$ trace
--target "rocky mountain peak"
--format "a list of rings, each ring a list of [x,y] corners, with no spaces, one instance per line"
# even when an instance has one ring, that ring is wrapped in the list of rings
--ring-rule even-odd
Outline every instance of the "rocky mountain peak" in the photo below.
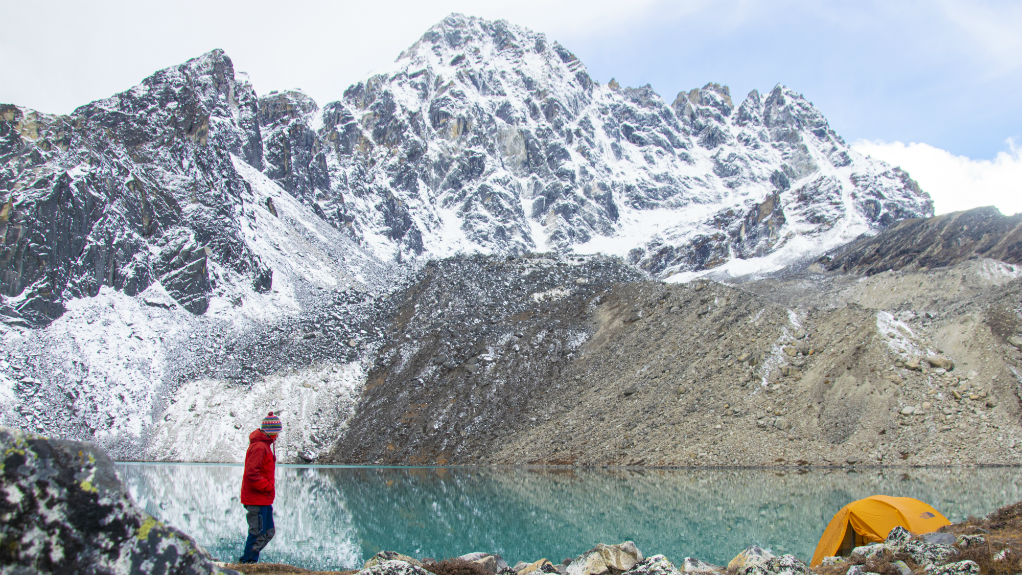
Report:
[[[826,119],[811,103],[800,94],[782,85],[777,85],[764,101],[764,124],[780,139],[791,138],[794,132],[808,132],[820,139],[831,139],[843,144],[842,139],[830,128]]]
[[[397,73],[392,79],[404,76],[412,79],[419,97],[428,97],[432,90],[428,83],[434,82],[433,91],[441,92],[448,88],[455,96],[467,92],[484,96],[507,95],[511,87],[521,84],[525,91],[539,97],[581,90],[589,93],[594,83],[577,57],[560,44],[548,40],[545,35],[501,20],[492,21],[453,13],[433,27],[396,59]]]
[[[715,108],[724,116],[728,116],[732,113],[733,105],[728,86],[722,85],[715,83],[709,83],[699,89],[692,89],[687,95],[687,99],[695,106],[705,106]]]
[[[142,133],[121,136],[136,145],[160,139],[166,126],[171,126],[177,137],[184,138],[200,146],[213,142],[244,158],[253,166],[262,168],[262,143],[257,122],[258,104],[255,92],[247,82],[236,79],[232,61],[222,50],[216,49],[178,65],[158,71],[131,89],[75,109],[73,116],[82,118],[96,127],[105,126],[114,130],[134,130],[141,125],[145,127]]]
[[[0,293],[8,297],[0,306],[4,315],[44,324],[63,313],[63,303],[73,298],[96,295],[105,285],[135,296],[158,281],[178,304],[196,314],[206,312],[216,268],[239,275],[261,290],[269,289],[271,273],[247,247],[238,226],[238,206],[244,187],[232,165],[232,154],[257,168],[263,168],[263,144],[257,119],[258,101],[250,85],[235,78],[232,61],[220,50],[215,50],[177,66],[158,71],[133,88],[76,109],[71,115],[47,119],[34,116],[32,130],[14,114],[0,120],[3,154],[0,187],[9,205],[1,258]]]
[[[242,221],[256,214],[246,203],[253,184],[239,175],[234,157],[263,174],[324,221],[383,261],[443,257],[463,253],[519,254],[540,251],[608,253],[626,258],[659,277],[704,271],[735,260],[768,257],[801,237],[823,250],[906,217],[931,214],[928,198],[906,175],[852,152],[811,104],[790,89],[777,85],[765,99],[754,91],[736,108],[728,87],[713,83],[679,95],[670,108],[649,86],[626,88],[595,84],[576,55],[543,35],[509,23],[453,14],[433,27],[399,57],[392,71],[360,81],[322,109],[300,92],[271,93],[258,99],[250,84],[235,77],[233,62],[219,49],[156,73],[132,89],[79,108],[66,122],[8,108],[0,125],[0,151],[4,151],[0,190],[37,190],[10,194],[6,229],[19,226],[3,256],[3,293],[14,298],[31,292],[17,306],[90,294],[107,284],[135,294],[165,276],[179,302],[200,314],[216,280],[211,269],[230,269],[262,290],[269,287],[270,273],[248,247]],[[58,225],[55,206],[70,198],[104,198],[104,208],[81,211],[70,252],[54,255],[44,229]],[[73,261],[77,271],[57,275]],[[53,175],[41,185],[40,172]]]
[[[319,111],[319,107],[313,99],[300,91],[294,90],[280,92],[274,91],[259,98],[259,121],[261,128],[269,127],[304,119]]]
[[[745,98],[736,109],[735,122],[738,126],[758,126],[763,124],[763,100],[760,94],[757,90],[751,90]]]
[[[462,63],[471,63],[473,57],[521,58],[528,53],[541,54],[554,50],[562,60],[578,60],[560,45],[548,41],[545,35],[511,24],[504,20],[490,20],[453,13],[431,28],[415,43],[399,55],[395,62],[407,60],[423,62],[433,60],[440,64],[456,66]]]
[[[441,257],[462,252],[587,251],[614,250],[659,275],[677,268],[696,270],[724,263],[730,255],[766,255],[809,230],[849,239],[901,211],[882,200],[903,187],[904,179],[870,176],[888,168],[858,156],[830,130],[823,116],[798,93],[779,85],[765,98],[754,90],[737,108],[727,86],[713,83],[679,95],[670,107],[648,86],[633,88],[595,84],[574,54],[538,33],[514,25],[455,14],[446,18],[400,55],[392,72],[378,75],[349,88],[340,102],[326,104],[318,142],[304,153],[314,165],[340,168],[321,181],[316,195],[326,217],[368,243],[380,257]],[[719,256],[679,259],[664,252],[664,242],[683,243],[691,254],[731,218],[746,221],[756,206],[774,206],[771,218],[755,218],[735,231],[737,241],[756,250],[715,248]],[[648,216],[660,209],[684,209],[688,215],[665,227],[648,225]],[[841,208],[850,194],[873,196],[866,214]],[[311,195],[308,175],[298,184],[275,172],[272,178],[305,198]],[[716,217],[696,209],[726,203]],[[898,191],[900,198],[916,198],[920,190]],[[773,233],[750,232],[770,221]],[[614,238],[632,238],[629,250]],[[912,200],[914,213],[928,204]],[[322,162],[314,148],[327,155]]]

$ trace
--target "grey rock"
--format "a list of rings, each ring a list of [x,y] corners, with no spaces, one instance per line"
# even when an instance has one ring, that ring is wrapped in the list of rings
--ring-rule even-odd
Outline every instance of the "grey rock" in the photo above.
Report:
[[[169,573],[223,573],[206,551],[187,535],[158,521],[135,507],[117,476],[112,462],[104,452],[91,443],[47,439],[29,435],[17,430],[0,428],[0,451],[3,455],[0,471],[2,497],[0,502],[0,566],[7,573],[123,573],[146,574]]]
[[[646,575],[661,574],[678,574],[680,573],[672,563],[663,555],[659,554],[648,558],[645,558],[623,573],[625,574]]]
[[[518,563],[514,569],[518,575],[549,574],[559,573],[558,569],[549,561],[546,559],[542,559],[529,564],[522,562]]]
[[[941,356],[928,356],[926,360],[929,365],[934,368],[938,368],[947,371],[952,371],[955,366],[954,362],[948,358]]]
[[[853,548],[850,558],[869,559],[890,549],[885,545],[881,543],[875,543]]]
[[[497,259],[480,256],[460,256],[427,264],[411,278],[407,288],[392,295],[384,305],[386,310],[414,310],[401,335],[390,338],[379,348],[381,375],[388,384],[366,390],[361,405],[327,459],[331,461],[404,462],[427,455],[442,455],[450,462],[468,462],[474,458],[473,437],[463,433],[464,420],[449,416],[464,413],[480,435],[500,437],[517,428],[528,405],[549,388],[547,383],[571,363],[572,337],[587,330],[587,319],[576,311],[616,283],[642,280],[645,274],[620,260],[603,257],[588,257],[571,260],[549,254]],[[580,276],[591,278],[590,284],[572,290],[568,296],[539,304],[530,294],[549,292]],[[388,448],[390,435],[408,433],[410,418],[420,444],[404,443]],[[389,361],[413,346],[419,351],[405,364]],[[417,405],[432,405],[440,401],[451,406],[448,412],[419,409]],[[493,352],[493,359],[482,365],[478,357],[481,343]],[[432,374],[430,386],[405,386],[423,374]],[[408,392],[399,400],[394,400],[392,383]],[[521,339],[505,339],[503,335],[521,333]],[[551,318],[564,318],[554,325]],[[461,391],[450,397],[447,391]]]
[[[899,574],[904,575],[909,575],[913,573],[913,571],[904,561],[900,560],[893,560],[890,564]]]
[[[968,560],[956,562],[942,565],[929,572],[933,574],[950,575],[971,575],[980,573],[980,567],[975,561]]]
[[[819,261],[826,269],[869,274],[906,268],[948,266],[972,258],[991,258],[1019,265],[1021,261],[1020,244],[1021,229],[1020,218],[1005,216],[992,206],[948,214],[929,219],[915,219],[907,220],[870,238],[861,238],[828,254]]]
[[[459,559],[474,563],[490,574],[497,574],[501,572],[503,568],[508,568],[507,564],[500,556],[481,552],[474,552],[457,557]]]
[[[735,557],[726,568],[727,573],[740,574],[808,574],[808,568],[804,562],[791,555],[776,556],[769,551],[756,546],[750,546]]]
[[[885,544],[892,547],[897,547],[902,546],[910,542],[913,536],[907,529],[901,526],[895,526],[890,532],[885,540]]]
[[[912,540],[898,548],[901,552],[907,554],[915,563],[920,565],[931,564],[941,565],[956,554],[956,549],[951,546],[940,544],[930,544],[921,540]]]
[[[1022,346],[1022,340],[1020,335],[1011,335],[1007,338],[1007,342],[1019,350],[1021,350]]]
[[[621,573],[629,570],[644,559],[643,556],[632,541],[627,541],[617,545],[598,544],[597,546],[573,560],[566,568],[567,574],[608,574]]]
[[[934,532],[921,535],[920,538],[929,544],[954,545],[958,538],[951,533],[943,532]]]
[[[984,544],[986,540],[984,535],[980,534],[964,534],[956,537],[955,542],[941,542],[944,544],[954,544],[959,547],[966,547]]]
[[[364,568],[357,573],[361,574],[386,575],[426,575],[431,573],[421,567],[402,560],[393,559],[391,560],[384,560]]]
[[[379,564],[390,561],[399,561],[419,567],[422,567],[422,563],[416,559],[394,551],[380,551],[365,562],[363,568],[366,569],[370,569]]]
[[[685,557],[680,567],[680,572],[684,574],[695,574],[699,575],[716,574],[723,574],[725,570],[723,567],[708,563],[698,559],[690,557]]]
[[[790,554],[784,554],[773,559],[769,564],[767,573],[774,574],[809,574],[810,572],[808,567],[804,561]]]

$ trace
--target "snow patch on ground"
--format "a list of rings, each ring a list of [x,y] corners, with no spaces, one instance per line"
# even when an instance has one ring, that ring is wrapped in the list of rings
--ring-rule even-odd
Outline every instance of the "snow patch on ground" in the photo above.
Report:
[[[258,427],[263,417],[271,411],[281,416],[284,429],[275,444],[278,459],[282,462],[297,462],[314,458],[331,446],[345,426],[354,408],[365,377],[365,371],[359,361],[347,364],[326,363],[295,371],[268,376],[250,387],[217,380],[201,379],[182,385],[160,417],[151,438],[147,452],[155,460],[166,461],[243,462],[249,434]]]
[[[558,287],[542,292],[532,293],[530,296],[533,301],[538,303],[548,301],[560,300],[570,295],[570,291],[563,287]]]
[[[13,377],[8,372],[10,368],[9,363],[5,360],[0,360],[0,411],[7,413],[11,405],[15,400],[14,388],[16,383]]]
[[[567,348],[571,350],[577,350],[587,342],[590,336],[589,332],[583,331],[572,331],[567,335],[566,344]]]
[[[977,272],[980,277],[995,284],[1000,284],[1021,277],[1021,266],[992,259],[983,259],[978,262]]]
[[[792,309],[787,310],[788,325],[783,325],[779,335],[772,347],[770,354],[763,359],[760,371],[762,388],[767,388],[776,370],[780,369],[788,363],[785,352],[784,347],[792,343],[796,336],[802,329],[803,322],[801,313]],[[751,322],[755,322],[762,314],[762,309]]]
[[[36,330],[22,329],[5,331],[0,337],[4,349],[8,354],[0,388],[14,387],[21,383],[12,402],[22,405],[18,417],[4,412],[4,423],[63,437],[94,440],[108,445],[121,439],[139,439],[150,420],[150,410],[163,392],[162,385],[168,362],[167,352],[169,343],[185,339],[190,335],[193,316],[179,308],[169,309],[145,305],[147,299],[159,300],[163,288],[156,284],[136,299],[104,285],[95,297],[68,301],[66,313],[45,328]]]
[[[883,336],[889,349],[901,358],[908,359],[918,358],[931,353],[926,349],[922,349],[917,343],[917,338],[910,326],[893,314],[886,311],[878,311],[876,325],[879,334]]]
[[[806,259],[808,254],[821,254],[851,241],[869,230],[866,226],[852,225],[844,228],[837,227],[828,233],[812,236],[795,235],[775,251],[765,256],[747,259],[733,258],[720,266],[706,270],[682,272],[668,276],[664,281],[672,283],[687,283],[703,277],[726,279],[772,273]]]

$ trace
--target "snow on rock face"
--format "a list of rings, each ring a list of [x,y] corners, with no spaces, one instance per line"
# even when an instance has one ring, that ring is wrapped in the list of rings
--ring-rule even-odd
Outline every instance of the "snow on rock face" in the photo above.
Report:
[[[245,186],[232,167],[230,154],[237,154],[254,166],[262,167],[262,141],[256,116],[258,103],[250,85],[235,80],[232,62],[220,50],[161,71],[126,92],[80,107],[68,116],[46,116],[8,105],[0,113],[0,204],[3,208],[0,260],[0,313],[41,326],[62,315],[66,301],[96,295],[101,286],[112,286],[130,295],[137,295],[157,280],[188,312],[205,313],[211,292],[210,263],[217,263],[234,271],[262,292],[271,287],[269,271],[243,244],[235,212]]]
[[[803,237],[812,238],[788,262],[808,248],[817,253],[906,217],[931,215],[931,201],[905,173],[855,153],[831,128],[818,110],[799,94],[779,85],[765,98],[755,91],[735,107],[727,87],[712,84],[679,96],[670,108],[651,89],[596,84],[573,53],[537,33],[503,22],[454,15],[445,19],[399,56],[394,70],[348,88],[342,100],[324,105],[322,125],[303,157],[314,157],[307,174],[320,173],[320,152],[326,155],[331,191],[321,202],[329,219],[352,228],[383,258],[395,255],[441,257],[459,252],[512,253],[550,249],[620,254],[659,276],[710,269],[736,259],[762,258]],[[301,197],[305,188],[287,183],[296,178],[310,182],[302,166],[277,181]],[[293,132],[310,132],[292,121]]]
[[[234,450],[219,448],[246,434],[190,413],[182,415],[174,411],[189,396],[209,397],[261,416],[267,404],[292,411],[303,432],[289,436],[286,462],[319,452],[326,426],[343,426],[346,402],[320,406],[328,398],[351,396],[360,384],[358,361],[375,346],[369,319],[372,315],[374,294],[387,285],[386,270],[340,233],[238,156],[233,161],[242,182],[241,238],[247,251],[263,261],[275,277],[274,287],[262,293],[233,268],[210,261],[211,288],[205,314],[196,317],[158,280],[135,297],[103,285],[95,296],[68,300],[66,313],[41,329],[0,326],[3,362],[0,366],[0,424],[67,438],[95,440],[119,459],[237,460]],[[216,430],[218,435],[204,436],[204,442],[183,441],[167,430],[185,424]],[[298,390],[299,406],[268,400],[290,397],[280,390]],[[315,386],[307,387],[305,378],[315,377]]]
[[[713,84],[681,94],[669,106],[650,89],[597,84],[571,51],[544,36],[506,22],[451,15],[400,55],[392,72],[352,85],[339,101],[321,107],[299,92],[273,93],[258,99],[250,85],[235,78],[232,62],[220,50],[158,72],[128,91],[81,107],[68,116],[49,116],[5,104],[0,113],[0,216],[0,312],[8,319],[42,326],[62,314],[68,301],[95,295],[105,285],[135,296],[158,280],[179,306],[195,314],[205,313],[222,282],[265,292],[273,287],[275,269],[254,252],[256,222],[290,198],[309,209],[322,253],[330,244],[360,245],[374,259],[436,258],[467,252],[510,254],[549,250],[620,255],[661,278],[680,277],[745,261],[745,268],[777,267],[796,258],[819,254],[856,236],[932,210],[930,200],[905,173],[852,151],[808,100],[780,85],[764,97],[754,90],[737,107],[727,87]],[[277,245],[276,251],[295,262],[295,246]],[[324,267],[316,261],[295,273]],[[265,194],[270,181],[281,189]]]
[[[144,305],[143,301],[105,287],[95,297],[68,302],[68,312],[44,329],[9,329],[0,333],[0,341],[8,355],[4,363],[17,400],[9,411],[5,409],[0,424],[21,427],[67,438],[96,440],[110,450],[125,437],[139,437],[149,421],[148,412],[165,389],[161,382],[168,368],[167,352],[173,343],[186,337],[191,315],[180,309],[172,310]],[[150,289],[141,296],[158,302],[161,295]],[[172,299],[163,292],[162,297],[172,303]]]
[[[147,450],[150,457],[163,461],[243,462],[249,433],[259,427],[262,418],[271,410],[281,417],[284,427],[275,444],[277,456],[283,462],[313,461],[335,438],[337,433],[344,429],[355,405],[365,377],[364,371],[358,362],[345,365],[327,363],[293,372],[271,375],[248,388],[227,382],[212,380],[195,380],[179,388],[154,427]]]

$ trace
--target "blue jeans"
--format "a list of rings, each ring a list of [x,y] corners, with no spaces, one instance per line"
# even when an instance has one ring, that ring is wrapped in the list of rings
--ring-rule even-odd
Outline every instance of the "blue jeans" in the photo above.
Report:
[[[260,551],[268,544],[275,534],[272,505],[264,506],[245,506],[248,526],[248,534],[244,546],[243,553],[240,559],[240,563],[258,563]]]

